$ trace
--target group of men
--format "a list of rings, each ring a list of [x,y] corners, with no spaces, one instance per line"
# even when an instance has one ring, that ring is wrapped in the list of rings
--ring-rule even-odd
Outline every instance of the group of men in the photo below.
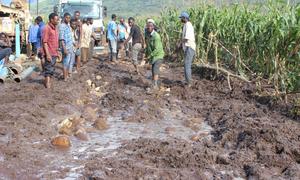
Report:
[[[114,13],[112,16],[112,20],[109,22],[107,30],[107,39],[109,44],[110,54],[110,59],[113,63],[118,62],[118,57],[119,51],[123,48],[126,52],[127,57],[129,55],[128,51],[130,46],[132,46],[131,51],[131,59],[135,69],[135,73],[139,74],[139,65],[144,63],[143,58],[139,58],[139,53],[145,54],[145,58],[152,66],[152,87],[148,90],[156,90],[160,87],[158,83],[160,72],[160,68],[163,61],[165,55],[162,41],[157,27],[153,19],[147,19],[146,25],[144,30],[142,31],[140,27],[135,24],[135,20],[132,16],[128,20],[128,25],[124,22],[124,18],[120,18],[120,23],[116,23],[117,17]],[[191,68],[195,55],[196,47],[194,29],[187,12],[182,12],[180,16],[181,21],[184,25],[183,28],[181,41],[178,43],[178,47],[182,48],[184,52],[184,63],[185,79],[185,83],[189,88],[192,84],[192,72]]]
[[[53,12],[49,16],[49,21],[46,26],[41,17],[37,17],[34,24],[30,29],[28,41],[32,44],[34,55],[38,55],[41,62],[45,79],[44,83],[46,88],[51,88],[51,79],[54,74],[56,61],[62,55],[63,67],[63,77],[65,81],[74,73],[80,72],[81,62],[85,63],[92,57],[93,51],[93,40],[94,36],[92,27],[93,21],[91,18],[80,20],[80,11],[75,11],[73,18],[70,13],[65,13],[61,22],[59,16]],[[112,19],[109,23],[106,33],[110,51],[110,60],[114,63],[118,62],[120,51],[124,50],[126,58],[131,58],[135,71],[134,73],[139,74],[139,65],[143,64],[143,56],[138,56],[145,53],[145,58],[152,66],[152,88],[149,90],[157,90],[159,86],[160,65],[161,67],[165,55],[162,41],[157,27],[154,20],[148,18],[144,30],[135,24],[135,18],[130,17],[127,24],[124,18],[120,18],[119,24],[116,22],[117,16],[113,13]],[[186,86],[190,87],[192,83],[192,73],[191,68],[193,60],[195,56],[195,51],[196,47],[194,29],[189,19],[189,15],[186,11],[180,14],[181,23],[184,23],[181,41],[177,45],[184,50],[184,66]],[[0,46],[9,45],[4,43],[8,40],[1,33],[0,42]],[[11,49],[5,48],[0,50],[0,56],[3,50],[3,56],[11,53]],[[76,71],[72,69],[76,63]]]
[[[62,20],[60,22],[60,17],[55,13],[51,13],[49,16],[49,21],[47,25],[44,24],[41,17],[37,17],[35,20],[35,24],[30,27],[28,41],[31,45],[33,52],[33,56],[37,55],[41,61],[43,72],[45,79],[44,83],[46,88],[51,88],[51,79],[54,74],[55,69],[55,65],[58,58],[62,57],[63,69],[63,78],[65,82],[74,73],[78,73],[82,65],[92,58],[93,52],[93,47],[95,36],[93,32],[93,19],[91,18],[83,19],[81,22],[80,15],[80,11],[75,11],[73,17],[69,13],[65,13]],[[76,64],[76,70],[73,69]]]

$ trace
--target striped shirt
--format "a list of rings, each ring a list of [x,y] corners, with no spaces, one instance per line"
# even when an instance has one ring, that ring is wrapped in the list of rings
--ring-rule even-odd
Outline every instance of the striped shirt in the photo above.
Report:
[[[72,49],[73,47],[73,36],[71,28],[68,24],[64,23],[62,23],[61,25],[60,23],[59,30],[59,39],[60,41],[64,41],[66,48],[67,49]]]

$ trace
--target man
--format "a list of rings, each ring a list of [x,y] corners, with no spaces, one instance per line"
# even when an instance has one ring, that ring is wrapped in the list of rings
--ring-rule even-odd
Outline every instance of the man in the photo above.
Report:
[[[45,26],[45,22],[44,24],[43,20],[41,16],[39,16],[36,18],[37,24],[38,22],[39,27],[37,35],[37,46],[38,58],[40,59],[41,63],[42,70],[44,73],[44,65],[45,59],[43,58],[42,51],[43,51],[42,44],[42,33]]]
[[[69,13],[65,13],[64,16],[63,22],[60,24],[59,29],[59,38],[62,52],[63,58],[63,71],[64,81],[68,81],[67,80],[70,76],[71,75],[74,64],[75,58],[74,49],[74,45],[71,27],[70,26],[71,16]]]
[[[89,56],[89,52],[90,44],[91,40],[92,30],[89,26],[89,22],[85,19],[86,20],[83,20],[82,30],[81,45],[81,57],[82,61],[84,64],[87,63]]]
[[[80,40],[80,34],[79,29],[77,25],[77,21],[74,19],[72,19],[70,23],[71,23],[72,33],[74,49],[75,49],[74,51],[75,55],[75,59],[78,59],[79,57],[79,62],[80,62],[81,50],[79,42]],[[79,64],[77,60],[76,67],[76,71],[73,73],[76,73],[80,71],[80,63]]]
[[[44,66],[45,85],[46,89],[51,87],[51,77],[54,75],[55,67],[56,60],[59,54],[58,55],[59,43],[59,33],[57,29],[57,26],[59,22],[59,18],[57,14],[52,12],[49,16],[49,22],[45,27],[42,33],[42,39],[43,43],[44,55],[46,60]]]
[[[74,14],[74,18],[73,16],[75,23],[76,21],[77,29],[79,34],[79,38],[78,45],[80,49],[79,51],[80,53],[76,53],[75,56],[76,54],[75,58],[76,66],[77,71],[79,72],[81,66],[81,48],[82,32],[82,23],[80,19],[80,11],[75,11]]]
[[[127,31],[128,27],[126,23],[125,22],[124,18],[120,18],[120,25],[119,23],[117,28],[118,30],[118,43],[117,56],[121,55],[119,53],[119,51],[124,48],[123,47],[125,48],[126,56],[127,58],[129,53],[128,51],[129,49],[124,43],[128,37],[128,35]]]
[[[91,60],[92,60],[94,52],[94,50],[95,42],[96,38],[93,26],[93,18],[87,18],[88,23],[88,27],[92,30],[89,30],[92,32],[91,37],[90,45],[89,50],[89,54],[88,59]]]
[[[12,53],[12,49],[11,48],[12,44],[11,41],[8,36],[4,33],[0,33],[0,60],[1,62],[4,58],[4,64],[8,62],[9,58],[9,57]]]
[[[148,24],[147,22],[147,33],[149,34],[148,39],[146,43],[147,46],[146,51],[145,49],[147,59],[149,60],[152,65],[152,84],[153,90],[157,90],[158,88],[158,82],[160,71],[160,67],[163,61],[164,55],[165,55],[164,52],[162,43],[160,35],[155,31],[155,26],[153,22],[149,22]]]
[[[133,45],[132,52],[132,58],[133,64],[135,68],[137,74],[139,74],[138,65],[138,56],[141,51],[144,47],[144,39],[141,32],[140,28],[136,25],[135,24],[135,19],[132,17],[131,16],[128,20],[128,23],[131,28],[130,34],[126,41],[123,43],[127,44],[131,38],[132,40],[132,47]]]
[[[28,41],[31,45],[32,49],[32,55],[31,53],[33,60],[36,60],[37,52],[37,37],[39,26],[37,21],[36,18],[34,24],[31,25],[29,29]]]
[[[182,12],[179,18],[180,18],[182,23],[184,24],[183,29],[182,35],[182,39],[181,43],[184,51],[184,65],[185,77],[186,83],[188,87],[191,87],[192,81],[192,71],[191,67],[195,56],[196,48],[195,38],[194,29],[192,24],[189,19],[189,14],[186,12]]]
[[[116,19],[117,17],[114,13],[112,16],[112,20],[109,22],[107,32],[107,39],[109,44],[110,52],[110,59],[113,63],[114,62],[117,60],[117,28]]]

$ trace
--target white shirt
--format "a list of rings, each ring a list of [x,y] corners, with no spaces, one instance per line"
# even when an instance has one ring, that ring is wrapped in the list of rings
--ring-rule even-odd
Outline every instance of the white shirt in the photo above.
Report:
[[[88,26],[87,24],[83,24],[82,27],[82,36],[81,47],[88,48],[89,48],[89,47],[91,40],[92,30],[92,26]]]
[[[192,24],[188,20],[188,22],[184,24],[182,36],[182,39],[185,40],[186,38],[187,42],[185,43],[183,43],[183,50],[185,51],[187,47],[189,47],[196,51],[196,47],[195,38],[194,28]]]

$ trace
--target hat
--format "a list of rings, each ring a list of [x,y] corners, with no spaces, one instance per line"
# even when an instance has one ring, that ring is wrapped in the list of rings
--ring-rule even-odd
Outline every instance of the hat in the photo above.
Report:
[[[185,18],[189,19],[189,14],[186,12],[182,12],[180,16],[178,17],[181,18]]]
[[[149,19],[148,18],[147,23],[151,23],[155,25],[155,21],[153,19]]]

